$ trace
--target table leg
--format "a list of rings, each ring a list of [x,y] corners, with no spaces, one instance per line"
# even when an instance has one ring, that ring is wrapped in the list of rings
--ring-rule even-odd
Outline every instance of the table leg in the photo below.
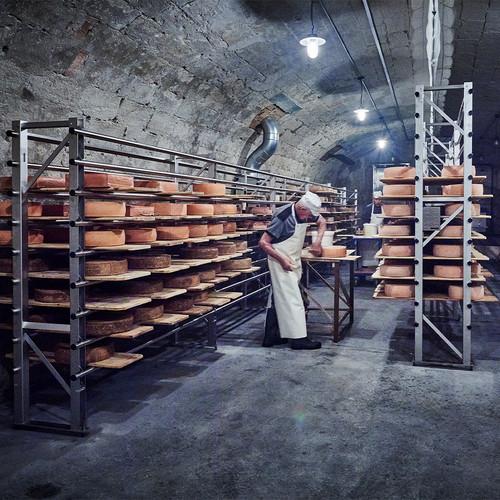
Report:
[[[349,324],[352,325],[354,320],[354,262],[350,260],[349,265],[349,299],[348,297],[349,305]]]
[[[334,314],[333,337],[333,341],[337,343],[340,339],[339,328],[340,302],[340,263],[333,263],[334,279]]]

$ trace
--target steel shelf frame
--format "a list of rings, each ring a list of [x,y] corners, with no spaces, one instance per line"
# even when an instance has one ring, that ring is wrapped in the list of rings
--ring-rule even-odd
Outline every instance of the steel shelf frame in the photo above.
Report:
[[[466,82],[461,85],[454,85],[446,87],[426,87],[422,85],[416,86],[415,97],[416,110],[415,143],[416,188],[415,193],[415,345],[414,364],[418,366],[436,366],[449,368],[472,369],[471,349],[472,339],[472,306],[471,297],[472,277],[471,273],[473,244],[472,235],[472,181],[473,87],[471,82]],[[460,214],[463,218],[463,275],[462,284],[463,288],[462,313],[462,344],[461,349],[434,323],[425,311],[426,300],[424,296],[424,247],[433,240],[438,233]],[[439,176],[443,165],[464,165],[464,196],[455,196],[451,199],[446,199],[441,196],[425,197],[424,176]],[[458,202],[462,205],[451,215],[443,219],[440,228],[428,236],[424,236],[424,205],[431,202]],[[456,361],[449,362],[440,362],[424,359],[424,327],[438,337],[445,344]],[[460,92],[464,95],[457,119],[452,118],[432,100],[432,93],[443,90]],[[453,136],[450,141],[443,141],[440,136],[441,127],[452,127]],[[437,123],[425,120],[437,114],[443,122]]]

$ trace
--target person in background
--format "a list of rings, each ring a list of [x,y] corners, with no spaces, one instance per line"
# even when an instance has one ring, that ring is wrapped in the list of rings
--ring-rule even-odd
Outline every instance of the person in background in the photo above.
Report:
[[[298,202],[281,207],[275,213],[267,229],[260,240],[259,245],[268,256],[268,265],[271,277],[272,291],[268,308],[263,346],[267,347],[285,343],[289,340],[292,349],[317,349],[321,347],[321,342],[310,340],[307,336],[305,310],[299,286],[302,272],[301,257],[308,223],[316,222],[318,226],[318,236],[309,249],[314,255],[320,256],[322,252],[321,242],[326,228],[326,220],[320,215],[321,201],[319,196],[311,192],[307,192]]]

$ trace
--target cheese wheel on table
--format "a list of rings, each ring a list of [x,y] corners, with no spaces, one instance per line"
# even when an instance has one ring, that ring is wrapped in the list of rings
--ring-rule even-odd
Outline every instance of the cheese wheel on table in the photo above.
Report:
[[[155,212],[154,211],[154,207],[150,205],[142,205],[128,204],[126,207],[126,217],[131,217],[154,216]]]
[[[85,200],[85,216],[90,217],[122,217],[126,215],[126,206],[125,202],[119,201],[107,201]]]
[[[236,252],[240,252],[248,249],[248,244],[246,240],[236,240],[234,241]]]
[[[238,213],[238,206],[233,204],[219,203],[213,205],[213,211],[214,215],[233,215]]]
[[[28,202],[27,213],[28,217],[40,217],[42,214],[42,204],[35,202]],[[11,200],[0,200],[0,217],[12,217],[12,204]]]
[[[415,212],[413,204],[388,204],[384,203],[382,207],[383,215],[387,216],[396,217],[413,216]]]
[[[236,253],[236,244],[233,242],[217,242],[213,245],[218,249],[219,255],[223,256],[224,255],[231,255],[235,253]]]
[[[70,299],[69,289],[46,289],[34,288],[34,299],[37,301],[47,303],[67,303]]]
[[[346,256],[347,250],[345,246],[337,245],[335,246],[323,246],[322,249],[322,255],[320,256],[327,258],[341,258]]]
[[[196,215],[209,216],[214,215],[214,205],[208,204],[188,204],[187,207],[187,214],[190,215]]]
[[[194,247],[181,249],[180,252],[183,258],[192,259],[213,259],[219,256],[218,248],[214,247],[204,247],[196,246]]]
[[[138,189],[142,188],[153,189],[159,192],[164,193],[174,193],[178,192],[178,186],[176,182],[171,182],[155,180],[146,180],[134,179],[134,188],[138,188]]]
[[[455,225],[448,225],[439,232],[438,235],[440,237],[462,237],[463,235],[463,226]]]
[[[175,313],[181,311],[190,309],[194,305],[194,301],[192,297],[185,295],[170,299],[164,302],[164,308],[165,312]]]
[[[393,257],[412,257],[415,253],[415,249],[414,245],[403,244],[391,243],[384,243],[382,246],[382,256]]]
[[[128,272],[128,264],[127,259],[119,259],[115,260],[86,260],[85,265],[85,276],[106,276],[119,275],[124,274]]]
[[[193,187],[193,193],[202,193],[206,195],[215,196],[224,196],[226,193],[226,188],[225,184],[215,183],[196,183]]]
[[[384,292],[386,296],[396,298],[410,298],[414,297],[415,287],[414,285],[394,283],[384,283]]]
[[[459,300],[463,300],[463,287],[459,285],[448,285],[448,295],[450,299]],[[484,294],[485,290],[483,285],[473,285],[471,288],[471,296],[472,300],[480,300],[484,298]]]
[[[109,344],[96,346],[86,348],[85,359],[87,363],[94,363],[108,359],[114,355],[115,351],[113,344]],[[71,350],[69,344],[58,343],[55,347],[54,356],[55,363],[69,365],[71,358]]]
[[[86,320],[86,332],[88,336],[98,337],[111,335],[116,333],[120,333],[131,330],[134,324],[134,316],[132,312],[121,313],[100,312],[94,313]]]
[[[242,258],[238,259],[234,259],[223,262],[221,264],[223,270],[243,270],[248,269],[252,267],[252,262],[251,258]]]
[[[454,195],[457,196],[464,196],[464,186],[461,184],[453,184],[451,185],[446,185],[442,187],[442,194],[448,196]],[[472,196],[480,196],[484,194],[484,188],[483,184],[472,184]]]
[[[407,184],[396,184],[392,185],[383,185],[383,196],[409,196],[415,194],[415,186]]]
[[[222,223],[218,224],[208,224],[208,236],[211,236],[222,235],[224,231],[224,228]]]
[[[412,228],[408,225],[380,225],[379,228],[379,235],[384,236],[410,236],[412,232]]]
[[[157,319],[164,315],[164,308],[163,304],[158,304],[152,305],[148,304],[148,305],[137,307],[133,309],[134,319],[136,323]]]
[[[189,225],[189,237],[191,238],[206,237],[208,234],[208,225],[206,224],[193,224]]]
[[[120,229],[116,229],[112,230],[93,230],[85,232],[85,247],[105,247],[120,246],[125,244],[125,231]]]
[[[170,288],[189,288],[197,286],[201,283],[199,274],[191,273],[189,274],[184,274],[165,277],[163,281],[165,287]]]
[[[454,203],[452,204],[447,204],[445,207],[445,215],[448,216],[452,215],[457,209],[463,205],[462,203]],[[472,216],[479,216],[480,214],[480,204],[472,203],[471,206],[471,212]],[[462,218],[463,218],[463,211],[459,213],[457,217]]]
[[[134,180],[132,176],[127,175],[104,173],[86,172],[84,175],[84,187],[87,189],[101,189],[128,190],[134,188]],[[69,175],[66,173],[66,186],[69,187]]]
[[[411,265],[405,264],[385,263],[380,266],[380,275],[386,277],[409,277],[413,276],[414,271],[414,267]]]
[[[416,171],[415,167],[405,166],[395,166],[393,167],[388,167],[384,168],[383,173],[383,177],[389,179],[415,179]]]
[[[153,242],[157,240],[157,232],[155,228],[134,228],[132,229],[125,229],[125,233],[126,243],[149,243]]]
[[[439,244],[433,244],[433,255],[437,257],[442,257],[457,258],[463,256],[463,245]]]
[[[223,232],[226,233],[235,233],[237,230],[237,226],[236,222],[224,222],[223,225]]]
[[[462,165],[444,165],[441,171],[441,177],[463,177],[464,175],[464,166]],[[472,175],[475,176],[476,174],[476,170],[475,166],[472,166]]]
[[[171,256],[168,254],[160,254],[158,255],[139,255],[127,256],[128,264],[130,269],[137,270],[159,269],[168,268],[171,264]]]
[[[126,283],[126,293],[133,295],[148,295],[160,292],[163,290],[163,278],[147,278],[145,279],[140,279],[132,280]]]
[[[158,240],[181,240],[190,238],[190,233],[189,226],[160,226],[156,228]]]
[[[183,203],[163,202],[158,202],[151,205],[154,207],[154,214],[158,216],[187,216],[187,205]]]

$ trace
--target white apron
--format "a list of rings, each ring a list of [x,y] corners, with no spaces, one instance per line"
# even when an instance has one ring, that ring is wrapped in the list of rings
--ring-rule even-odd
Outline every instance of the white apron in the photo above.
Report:
[[[305,311],[299,285],[302,273],[301,254],[307,230],[307,223],[298,223],[296,217],[294,208],[291,209],[296,222],[295,231],[293,235],[284,241],[272,245],[274,249],[291,260],[294,264],[294,270],[285,272],[279,262],[272,257],[268,257],[268,265],[271,277],[272,291],[281,337],[294,339],[307,337]]]

